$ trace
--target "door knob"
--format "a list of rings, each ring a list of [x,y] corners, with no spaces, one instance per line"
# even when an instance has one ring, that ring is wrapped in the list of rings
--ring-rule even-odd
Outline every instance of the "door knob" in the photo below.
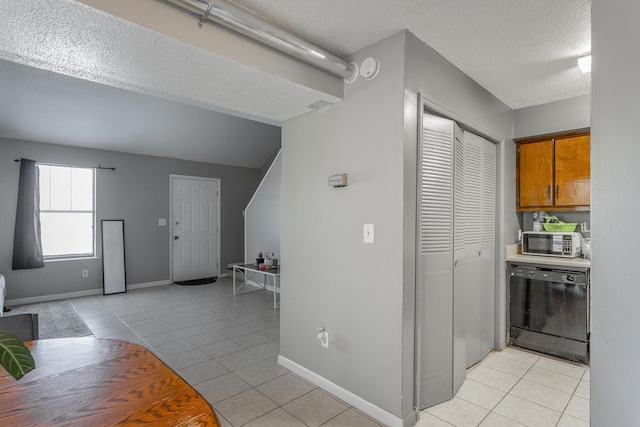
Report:
[[[178,240],[179,238],[179,236],[174,236],[174,240]]]

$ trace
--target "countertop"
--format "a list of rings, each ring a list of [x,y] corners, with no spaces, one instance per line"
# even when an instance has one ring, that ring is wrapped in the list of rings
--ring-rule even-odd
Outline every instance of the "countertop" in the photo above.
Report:
[[[579,257],[575,258],[566,258],[549,256],[533,255],[525,255],[521,254],[520,245],[516,244],[506,245],[506,262],[516,262],[534,264],[550,265],[554,266],[569,267],[574,267],[590,269],[590,261]]]

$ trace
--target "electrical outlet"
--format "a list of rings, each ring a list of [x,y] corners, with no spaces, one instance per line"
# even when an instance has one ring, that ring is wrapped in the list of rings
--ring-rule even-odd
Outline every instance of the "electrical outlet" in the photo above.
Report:
[[[318,328],[317,333],[317,337],[322,347],[327,348],[329,348],[329,333],[323,328]]]
[[[325,331],[325,332],[322,333],[321,346],[325,348],[329,348],[329,333]]]
[[[88,276],[88,270],[82,270],[82,276],[83,278],[87,278]]]

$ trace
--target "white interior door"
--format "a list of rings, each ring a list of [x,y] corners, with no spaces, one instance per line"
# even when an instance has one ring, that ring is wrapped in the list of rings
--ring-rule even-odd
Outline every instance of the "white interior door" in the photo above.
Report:
[[[171,215],[172,277],[173,281],[183,281],[218,276],[219,270],[219,180],[215,179],[177,176],[171,176],[172,211]]]

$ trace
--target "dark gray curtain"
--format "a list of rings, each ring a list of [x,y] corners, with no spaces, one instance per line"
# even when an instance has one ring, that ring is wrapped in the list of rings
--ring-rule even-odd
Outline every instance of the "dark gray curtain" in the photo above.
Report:
[[[44,267],[41,239],[39,180],[39,170],[35,161],[21,158],[20,165],[20,173],[14,239],[12,270],[31,269]]]

